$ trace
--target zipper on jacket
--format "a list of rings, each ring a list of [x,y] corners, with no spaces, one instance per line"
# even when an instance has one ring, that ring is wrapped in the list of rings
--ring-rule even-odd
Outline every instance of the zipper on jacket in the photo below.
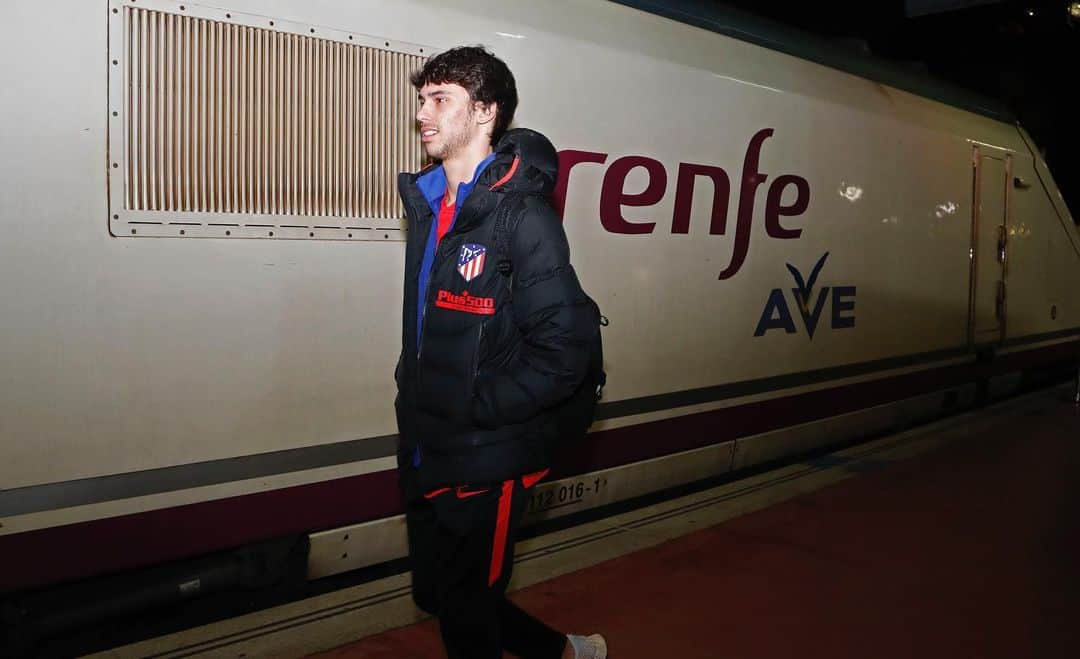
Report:
[[[411,197],[413,196],[405,194],[403,184],[399,183],[399,191],[408,216],[415,218],[414,226],[409,227],[410,236],[421,233],[426,236],[430,234],[430,224],[438,219],[433,217],[428,223],[423,221],[425,215]],[[420,331],[416,331],[417,355],[419,360],[421,340]],[[406,332],[404,322],[402,330],[404,345]],[[414,327],[419,328],[423,326],[418,322],[414,321]],[[415,188],[415,177],[408,183]],[[426,211],[430,210],[425,202],[422,208]],[[418,256],[421,263],[423,259],[422,251]],[[426,314],[426,299],[425,301],[424,313]],[[426,289],[424,293],[425,299],[427,294]],[[430,278],[427,286],[430,288]],[[425,231],[419,232],[422,227]]]
[[[416,219],[410,227],[410,236],[415,232],[427,235],[428,231],[420,232],[421,227],[430,230],[430,223],[435,218],[428,222],[424,222],[425,215],[410,196],[402,192],[401,196],[406,208],[407,214]],[[414,436],[415,444],[410,461],[411,466],[415,469],[419,469],[424,454],[422,439],[418,436]],[[420,331],[416,335],[417,344],[416,385],[419,386],[420,371]],[[407,333],[405,324],[403,321],[402,334],[402,342],[405,343]],[[415,186],[415,179],[409,183]],[[416,392],[414,389],[413,394],[414,400]],[[403,189],[400,183],[398,189]],[[422,262],[422,253],[419,258]],[[415,400],[410,403],[415,404]],[[426,209],[426,203],[423,208]]]
[[[417,325],[421,328],[417,337],[417,349],[418,371],[419,373],[419,364],[422,353],[422,342],[424,330],[426,327],[426,315],[428,308],[431,304],[431,287],[433,276],[436,271],[440,256],[441,246],[446,244],[450,234],[447,234],[436,248],[431,268],[424,293],[424,303],[419,321]]]

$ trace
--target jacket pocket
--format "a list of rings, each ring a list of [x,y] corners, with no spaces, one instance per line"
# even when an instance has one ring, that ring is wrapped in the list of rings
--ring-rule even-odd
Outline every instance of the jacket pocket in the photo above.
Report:
[[[417,407],[431,415],[463,427],[468,425],[469,413],[478,369],[482,324],[477,323],[452,333],[425,332],[417,382]]]
[[[477,374],[481,377],[495,373],[507,367],[520,345],[522,338],[519,331],[514,323],[509,305],[498,311],[484,323],[481,337],[478,343],[477,364]]]
[[[479,373],[483,351],[485,335],[485,327],[484,323],[480,323],[478,328],[473,357],[471,391],[475,388],[475,384]]]

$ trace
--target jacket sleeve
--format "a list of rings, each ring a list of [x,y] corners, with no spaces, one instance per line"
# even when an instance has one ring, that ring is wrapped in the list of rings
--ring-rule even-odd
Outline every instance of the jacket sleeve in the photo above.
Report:
[[[473,421],[482,427],[496,427],[525,421],[546,409],[570,397],[580,385],[586,373],[592,336],[595,332],[598,320],[594,306],[584,293],[569,260],[569,248],[561,221],[545,201],[528,197],[523,214],[516,225],[510,245],[513,268],[512,295],[512,318],[521,338],[520,346],[507,366],[478,380],[472,407]]]

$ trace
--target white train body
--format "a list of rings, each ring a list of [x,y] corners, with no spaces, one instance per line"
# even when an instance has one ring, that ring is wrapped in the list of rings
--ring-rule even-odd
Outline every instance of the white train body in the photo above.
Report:
[[[562,153],[566,232],[581,279],[611,322],[604,335],[609,385],[588,448],[575,453],[533,513],[538,517],[586,508],[884,429],[900,414],[930,414],[948,392],[969,398],[975,381],[1077,357],[1080,331],[1080,232],[1031,140],[1012,124],[723,35],[610,2],[317,2],[233,0],[224,9],[161,0],[19,3],[9,11],[0,50],[8,64],[0,74],[0,218],[0,549],[0,590],[17,590],[172,559],[286,533],[325,532],[361,521],[394,535],[393,370],[399,347],[403,246],[400,219],[294,213],[160,211],[133,209],[131,125],[137,94],[126,83],[134,10],[260,31],[420,57],[458,44],[485,43],[514,70],[521,98],[516,123],[544,132]],[[394,136],[410,130],[414,102],[407,92],[377,114]],[[312,569],[319,575],[398,554],[396,539],[387,551]],[[393,148],[406,163],[419,162],[406,137]],[[344,167],[336,191],[358,190]],[[360,92],[349,113],[378,102]]]

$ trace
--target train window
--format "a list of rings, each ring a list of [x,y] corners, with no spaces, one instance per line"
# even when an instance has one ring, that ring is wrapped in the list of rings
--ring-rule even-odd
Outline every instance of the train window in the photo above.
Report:
[[[109,218],[113,236],[376,240],[403,239],[404,214],[396,190],[396,173],[421,169],[424,157],[413,119],[417,99],[407,74],[423,65],[425,47],[320,27],[313,34],[311,25],[231,12],[227,21],[222,9],[157,2],[151,10],[114,0],[110,3],[109,70]]]

